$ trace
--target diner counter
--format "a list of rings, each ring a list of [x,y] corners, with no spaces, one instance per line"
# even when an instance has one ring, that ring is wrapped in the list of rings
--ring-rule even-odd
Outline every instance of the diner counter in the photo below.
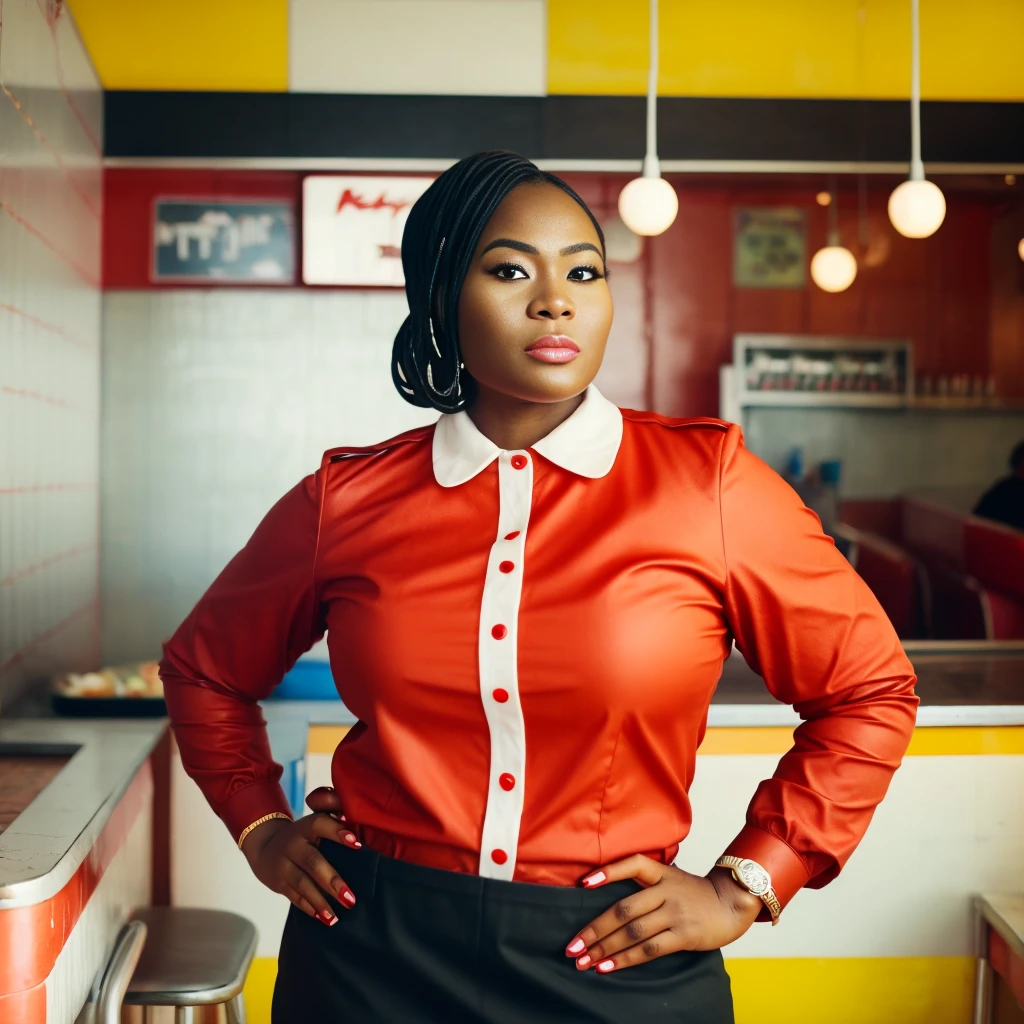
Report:
[[[50,718],[0,718],[0,760],[4,754],[38,754],[69,757],[67,763],[0,835],[0,911],[43,903],[58,894],[86,861],[167,729],[166,719],[75,719]]]
[[[1000,643],[907,641],[904,645],[918,675],[917,693],[921,701],[917,721],[917,727],[941,727],[1024,726],[1024,643]],[[760,677],[749,666],[736,649],[724,665],[722,676],[709,708],[708,728],[740,728],[792,727],[800,723],[799,715],[789,706],[775,700]],[[263,705],[275,753],[286,765],[304,756],[309,725],[353,725],[357,719],[342,702],[333,700],[270,700]]]
[[[72,756],[52,780],[0,836],[0,910],[42,901],[68,882],[94,845],[115,808],[167,729],[166,719],[0,718],[0,752],[24,749]],[[919,727],[1024,726],[1024,644],[905,644],[918,673]],[[355,723],[355,716],[339,700],[294,701],[273,699],[263,702],[274,756],[286,766],[286,788],[293,788],[298,811],[305,788],[302,767],[307,756],[310,726],[346,726]],[[776,701],[737,651],[727,661],[709,710],[708,728],[792,727],[800,721],[793,709]],[[288,771],[294,772],[294,787],[288,787]]]

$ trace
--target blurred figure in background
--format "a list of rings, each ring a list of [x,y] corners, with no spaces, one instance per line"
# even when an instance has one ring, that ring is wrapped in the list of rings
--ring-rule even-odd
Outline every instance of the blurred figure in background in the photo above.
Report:
[[[1011,474],[995,483],[980,499],[974,510],[975,515],[1003,523],[1015,529],[1024,531],[1024,439],[1012,451],[1009,461]]]

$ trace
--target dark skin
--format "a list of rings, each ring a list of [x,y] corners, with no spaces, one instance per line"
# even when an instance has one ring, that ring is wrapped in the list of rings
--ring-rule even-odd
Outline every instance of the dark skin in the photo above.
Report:
[[[479,430],[502,450],[528,449],[573,414],[600,368],[612,320],[612,306],[600,238],[585,211],[559,188],[545,183],[520,186],[506,197],[484,229],[459,299],[459,329],[464,365],[477,383],[478,394],[468,413]],[[577,969],[606,973],[681,950],[707,950],[721,948],[747,932],[764,905],[735,881],[730,871],[715,868],[704,878],[638,854],[594,868],[580,883],[591,888],[631,877],[642,887],[640,892],[618,901],[567,939],[566,956],[575,958]],[[253,830],[241,846],[256,876],[273,890],[283,893],[300,909],[329,925],[337,921],[324,893],[330,893],[344,909],[356,899],[318,849],[320,839],[331,839],[357,849],[360,844],[345,818],[336,791],[322,787],[306,799],[313,813],[293,822],[275,818]],[[570,362],[553,364],[539,360],[526,351],[538,339],[551,335],[569,336],[580,351]]]

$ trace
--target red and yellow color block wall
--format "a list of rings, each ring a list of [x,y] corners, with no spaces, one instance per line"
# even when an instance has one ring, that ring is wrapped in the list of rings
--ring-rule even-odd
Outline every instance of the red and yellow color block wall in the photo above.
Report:
[[[429,0],[148,0],[69,0],[106,89],[467,93],[516,95],[557,94],[640,95],[646,87],[647,2],[639,0]],[[909,3],[886,0],[781,0],[770,4],[747,0],[727,4],[661,0],[661,93],[668,96],[899,99],[908,96],[910,48]],[[1014,0],[927,0],[921,5],[923,97],[931,100],[1024,101],[1024,64],[1019,55],[1024,34],[1024,6]],[[326,52],[336,57],[329,69],[317,68]]]

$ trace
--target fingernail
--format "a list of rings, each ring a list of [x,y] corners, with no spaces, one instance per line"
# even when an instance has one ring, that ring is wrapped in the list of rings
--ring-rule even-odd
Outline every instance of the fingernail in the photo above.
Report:
[[[354,894],[350,890],[346,889],[341,893],[341,899],[350,906],[354,905],[356,901]]]
[[[596,965],[596,970],[602,973],[606,973],[614,969],[615,965],[614,961],[610,959],[607,959],[600,962]]]
[[[332,926],[337,923],[337,918],[333,913],[328,910],[319,911],[316,916],[323,923],[328,926]]]
[[[578,938],[566,946],[566,955],[574,955],[580,953],[585,947],[585,942],[580,938]]]
[[[597,884],[606,880],[606,874],[602,871],[598,871],[583,879],[583,886],[592,886]]]
[[[353,843],[357,840],[354,834],[350,832],[344,832],[343,835],[345,840],[350,843]]]
[[[343,814],[341,814],[338,818],[339,821],[347,821],[347,817]]]
[[[589,954],[585,954],[576,959],[576,965],[578,969],[585,969],[591,964],[591,958]]]

